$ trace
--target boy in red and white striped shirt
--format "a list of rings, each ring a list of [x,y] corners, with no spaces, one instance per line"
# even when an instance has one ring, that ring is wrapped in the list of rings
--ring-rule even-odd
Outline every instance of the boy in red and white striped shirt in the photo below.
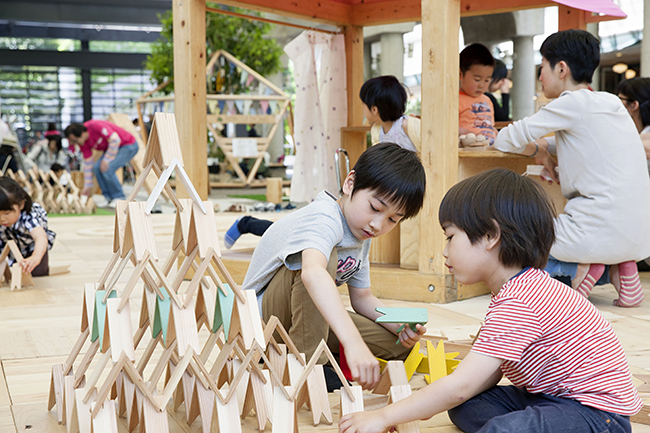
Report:
[[[542,271],[554,240],[553,208],[542,189],[533,181],[508,170],[496,169],[469,178],[451,188],[441,203],[439,219],[449,242],[443,253],[450,271],[462,284],[486,283],[492,292],[492,297],[481,332],[471,351],[451,375],[441,378],[407,398],[378,411],[350,414],[339,421],[339,432],[382,432],[391,426],[430,417],[447,409],[453,423],[465,432],[631,432],[629,416],[638,412],[643,405],[632,383],[628,365],[621,345],[611,326],[591,303],[575,291]],[[496,386],[504,374],[515,386]]]

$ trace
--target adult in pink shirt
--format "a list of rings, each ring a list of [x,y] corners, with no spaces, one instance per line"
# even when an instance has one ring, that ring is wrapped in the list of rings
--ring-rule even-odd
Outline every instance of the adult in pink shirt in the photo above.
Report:
[[[135,137],[128,132],[111,122],[100,120],[90,120],[82,124],[74,122],[65,129],[64,134],[70,142],[78,145],[83,156],[84,186],[81,194],[90,195],[93,184],[93,173],[96,178],[109,207],[115,207],[115,200],[125,199],[125,194],[115,172],[124,166],[134,157],[138,150],[138,145]],[[104,152],[102,156],[97,162],[93,162],[92,149]]]

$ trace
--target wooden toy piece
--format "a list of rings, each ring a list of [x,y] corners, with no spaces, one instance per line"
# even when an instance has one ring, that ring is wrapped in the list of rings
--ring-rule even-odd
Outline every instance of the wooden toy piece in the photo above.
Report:
[[[175,156],[166,168],[158,175],[159,179],[149,197],[147,202],[143,203],[146,214],[149,215],[162,191],[166,189],[172,201],[178,208],[182,207],[175,194],[169,186],[168,182],[173,172],[176,176],[176,180],[181,182],[185,188],[188,194],[195,204],[197,204],[203,213],[207,212],[199,195],[191,182],[180,161]],[[157,165],[155,162],[153,166],[154,171],[157,171]]]
[[[181,381],[182,377],[189,365],[193,357],[193,352],[191,349],[186,351],[183,357],[174,370],[169,380],[165,386],[162,395],[156,397],[156,405],[158,408],[162,408],[166,407],[180,381]]]
[[[60,425],[64,422],[64,383],[63,364],[53,364],[52,369],[50,391],[48,402],[48,411],[56,406],[57,420]]]
[[[331,425],[333,422],[331,410],[328,399],[327,387],[324,374],[323,366],[316,364],[307,379],[307,388],[309,396],[310,407],[312,412],[313,424],[315,426],[319,425],[323,417],[328,425]]]
[[[284,375],[288,383],[295,388],[304,371],[306,363],[304,359],[305,355],[301,352],[298,357],[291,353],[287,355],[286,369]],[[307,389],[301,389],[299,394],[293,398],[296,400],[296,410],[300,410],[302,406],[308,402],[308,394]]]
[[[169,342],[167,338],[169,330],[169,318],[171,310],[171,300],[167,292],[163,291],[163,297],[161,298],[154,294],[153,293],[154,312],[151,330],[152,330],[152,337],[156,337],[162,332],[162,340],[166,348],[168,346]],[[152,297],[147,296],[148,300]]]
[[[144,165],[149,164],[150,160],[155,160],[158,166],[164,169],[170,165],[175,157],[183,166],[183,158],[174,113],[155,113],[143,161]]]
[[[127,212],[128,202],[124,200],[116,200],[115,216],[114,233],[113,252],[124,251],[124,238],[126,233],[127,217]]]
[[[96,389],[90,397],[88,402],[84,402],[84,397],[85,393],[83,389],[75,389],[74,394],[75,404],[72,413],[72,418],[76,419],[79,433],[91,433],[92,431],[91,406],[96,397]]]
[[[207,268],[211,266],[211,259],[215,254],[214,250],[210,246],[206,255],[201,262],[195,271],[192,279],[189,284],[186,288],[185,295],[185,303],[182,307],[186,308],[189,306],[189,302],[192,302],[194,293],[197,290],[204,279]]]
[[[193,249],[195,245],[194,241],[199,248],[199,257],[207,260],[209,249],[212,248],[217,256],[221,256],[219,245],[219,239],[215,223],[214,206],[209,200],[204,202],[193,202],[190,224],[188,235],[188,249]]]
[[[282,341],[293,355],[300,361],[302,365],[306,365],[303,359],[300,355],[299,351],[291,339],[288,333],[282,324],[276,316],[271,316],[269,320],[264,329],[264,337],[267,344],[272,341],[274,334],[278,335]]]
[[[144,256],[145,251],[149,251],[153,260],[158,261],[158,257],[153,230],[153,223],[150,214],[145,212],[146,203],[138,202],[131,202],[127,204],[127,215],[125,231],[123,243],[122,257],[125,257],[127,252],[132,248],[134,249],[135,257],[138,262],[142,261]]]
[[[412,393],[411,387],[408,385],[393,385],[390,389],[390,402],[394,403],[407,397],[411,395]],[[418,420],[402,424],[397,425],[397,432],[402,433],[420,433]]]
[[[413,375],[417,369],[420,364],[422,360],[425,356],[420,351],[420,342],[417,342],[413,347],[411,351],[408,356],[404,362],[405,371],[406,371],[407,380],[410,381]]]
[[[388,394],[391,386],[408,385],[408,380],[403,361],[388,361],[382,373],[378,384],[373,391],[373,394]]]
[[[212,423],[213,427],[218,426],[218,432],[225,433],[241,433],[241,422],[239,416],[239,411],[238,400],[235,398],[223,401],[219,398],[221,394],[217,393],[217,398],[214,399],[216,410],[213,409],[213,418]]]
[[[192,398],[192,408],[197,411],[201,418],[202,432],[212,432],[212,423],[216,394],[211,390],[203,386],[200,380],[196,380]],[[190,419],[195,420],[196,415],[187,416],[189,425]]]
[[[444,351],[444,344],[442,340],[440,340],[436,349],[430,341],[427,341],[427,353],[429,374],[425,376],[425,380],[427,383],[431,383],[447,375],[447,370],[446,359]]]
[[[650,425],[650,406],[646,405],[644,405],[638,413],[630,417],[630,421],[633,423],[638,423],[648,425]]]
[[[243,409],[246,397],[247,390],[251,379],[251,374],[248,370],[247,366],[243,366],[246,371],[243,372],[242,378],[237,385],[236,394],[238,401],[239,407]],[[242,369],[242,364],[241,360],[245,358],[245,356],[237,350],[237,345],[234,346],[238,357],[240,358],[235,358],[229,361],[231,374],[230,375],[231,378],[234,378],[238,372],[241,367]],[[242,412],[242,419],[244,416]]]
[[[72,431],[78,432],[78,420],[73,417],[74,408],[75,402],[75,398],[74,377],[74,373],[64,377],[64,424],[66,424],[66,429],[68,433]]]
[[[133,332],[132,328],[130,304],[128,299],[121,313],[117,311],[121,300],[117,298],[107,299],[106,306],[106,319],[107,325],[104,329],[105,332],[103,344],[110,344],[112,362],[117,362],[122,353],[125,353],[127,357],[131,362],[135,362],[135,350],[133,340]]]
[[[95,293],[95,297],[93,319],[93,323],[91,337],[91,341],[96,341],[99,337],[99,344],[102,349],[102,353],[104,353],[103,344],[106,310],[106,304],[103,300],[104,294],[107,292],[103,290],[97,290]],[[108,298],[117,298],[117,293],[111,291]]]
[[[297,418],[297,412],[295,400],[286,397],[286,393],[295,394],[295,390],[292,386],[280,387],[274,387],[273,400],[273,414],[272,418],[273,430],[274,433],[299,433]]]
[[[95,301],[95,292],[97,288],[96,283],[86,283],[84,286],[84,293],[83,298],[81,327],[80,331],[82,332],[89,328],[89,326],[92,326],[94,321],[94,313],[95,309],[94,305]]]
[[[254,291],[246,290],[243,293],[245,301],[244,303],[237,297],[233,309],[227,341],[230,341],[237,334],[241,335],[246,350],[250,350],[254,341],[264,349],[266,346],[261,318],[259,313],[257,301]]]
[[[349,393],[343,392],[340,393],[340,417],[344,416],[351,413],[362,412],[364,411],[364,406],[363,391],[361,386],[355,385],[351,387],[351,392],[355,399],[351,399],[348,394]]]
[[[101,408],[97,411],[96,415],[92,417],[92,429],[93,433],[118,433],[117,426],[117,421],[115,407],[115,402],[112,400],[106,400],[101,404]],[[92,412],[95,412],[94,408]]]
[[[264,431],[268,422],[272,422],[273,406],[273,386],[270,377],[270,372],[267,370],[260,370],[251,372],[245,391],[243,402],[241,404],[242,411],[240,419],[244,419],[254,407],[259,431]]]
[[[286,371],[287,357],[287,352],[285,344],[279,344],[275,345],[267,345],[267,356],[270,362],[271,367],[274,371],[278,372],[282,372]],[[284,383],[283,381],[277,383],[273,383],[274,386],[279,386],[288,385],[289,382]]]
[[[135,385],[131,381],[126,374],[123,379],[123,391],[126,410],[127,431],[132,432],[136,429],[135,428],[139,422],[139,409],[138,409],[136,393],[137,391]]]
[[[398,333],[402,331],[407,323],[411,329],[415,331],[417,324],[423,325],[428,322],[428,310],[425,308],[401,308],[379,307],[374,310],[384,315],[378,317],[375,321],[377,323],[402,323],[402,325],[397,331]],[[396,342],[399,343],[399,338]]]
[[[278,204],[282,203],[282,178],[266,178],[266,201],[271,203]]]
[[[215,315],[217,294],[218,290],[213,281],[209,279],[205,279],[208,283],[203,282],[200,284],[195,304],[195,315],[199,329],[199,331],[204,324],[206,329],[212,332]]]
[[[143,400],[140,415],[140,433],[148,432],[147,433],[153,432],[158,433],[169,433],[168,416],[166,410],[161,410],[157,407],[149,400],[145,398]]]
[[[179,356],[184,357],[187,352],[192,350],[195,352],[200,353],[197,325],[193,306],[186,308],[181,308],[174,303],[171,303],[171,309],[170,314],[167,341],[176,339]],[[184,302],[186,295],[180,295],[181,302]]]
[[[9,281],[10,285],[12,291],[23,287],[24,286],[35,286],[31,274],[25,273],[22,270],[22,263],[24,259],[14,240],[8,240],[0,254],[0,275],[4,274],[6,280]],[[9,253],[13,255],[15,262],[7,269],[8,262],[7,261]]]

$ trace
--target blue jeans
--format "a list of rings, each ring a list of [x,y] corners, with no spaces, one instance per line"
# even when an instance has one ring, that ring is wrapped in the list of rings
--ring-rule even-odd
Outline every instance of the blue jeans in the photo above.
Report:
[[[514,432],[585,433],[589,432],[598,433],[631,433],[629,417],[599,410],[582,404],[575,400],[556,397],[545,394],[532,394],[513,386],[495,386],[460,405],[448,411],[451,421],[464,432],[468,433],[472,432],[491,433]]]
[[[137,142],[129,145],[125,145],[120,147],[114,160],[109,163],[108,171],[102,173],[100,169],[100,165],[103,158],[101,158],[93,165],[93,172],[101,189],[103,194],[108,202],[114,200],[125,199],[126,197],[123,191],[122,186],[115,173],[119,169],[126,165],[136,154],[138,150]]]
[[[547,265],[544,270],[552,277],[567,277],[571,279],[574,279],[577,273],[578,263],[569,262],[565,262],[555,259],[553,256],[549,256]],[[609,275],[609,266],[606,266],[603,274],[596,283],[595,286],[610,284]]]

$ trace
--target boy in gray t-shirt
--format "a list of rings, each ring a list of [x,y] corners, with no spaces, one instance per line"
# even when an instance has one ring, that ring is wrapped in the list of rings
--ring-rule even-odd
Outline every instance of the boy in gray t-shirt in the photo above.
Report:
[[[392,143],[383,143],[371,147],[363,153],[343,183],[342,196],[338,199],[324,190],[313,203],[281,219],[269,227],[256,248],[243,284],[244,289],[256,291],[262,315],[266,322],[273,315],[277,316],[300,351],[310,358],[322,339],[326,340],[334,352],[338,352],[338,342],[346,349],[346,359],[354,380],[367,389],[373,389],[379,379],[379,364],[375,356],[387,359],[403,358],[426,330],[423,326],[413,331],[407,326],[399,335],[400,345],[395,344],[396,331],[400,324],[378,324],[373,321],[380,315],[374,309],[384,304],[371,293],[370,285],[368,255],[371,238],[387,233],[401,220],[417,215],[423,204],[425,187],[424,169],[417,155]],[[347,312],[339,295],[337,286],[347,283],[351,304],[356,313]]]

